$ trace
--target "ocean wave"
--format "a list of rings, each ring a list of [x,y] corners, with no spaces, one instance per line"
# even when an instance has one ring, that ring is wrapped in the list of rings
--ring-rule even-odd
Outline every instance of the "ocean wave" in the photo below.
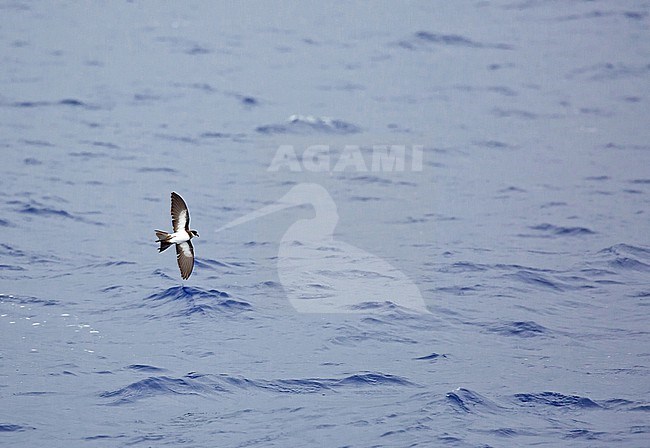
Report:
[[[143,167],[138,169],[137,168],[137,172],[144,173],[155,173],[170,174],[174,174],[178,171],[174,169],[169,167]]]
[[[363,183],[374,184],[393,185],[393,181],[386,178],[373,175],[363,174],[365,175],[359,175],[351,177],[347,180]]]
[[[10,265],[0,264],[0,271],[25,271],[26,269],[22,267],[18,266]]]
[[[200,288],[187,286],[174,286],[158,293],[155,293],[147,297],[148,300],[173,300],[205,298],[226,298],[230,297],[228,293],[216,290],[205,290]]]
[[[113,436],[105,434],[99,434],[97,435],[84,437],[83,440],[86,441],[104,440],[115,439],[122,439],[126,437],[125,435],[121,434]]]
[[[412,50],[421,49],[431,45],[434,45],[483,49],[487,48],[505,50],[512,50],[513,46],[501,43],[484,43],[476,41],[461,35],[453,34],[444,34],[425,31],[417,31],[412,37],[400,41],[396,44],[400,47]]]
[[[349,346],[353,347],[358,345],[363,342],[370,341],[386,343],[397,343],[404,344],[415,345],[419,342],[412,338],[406,337],[402,335],[389,332],[382,331],[350,330],[348,334],[331,337],[330,342],[335,345],[344,346]],[[378,319],[373,319],[377,322],[382,322]],[[367,318],[365,322],[369,321]]]
[[[203,258],[195,260],[195,264],[200,267],[209,269],[213,268],[217,268],[232,267],[229,264],[215,260],[207,258]]]
[[[35,429],[32,427],[28,427],[20,425],[7,423],[0,423],[0,433],[5,432],[19,432],[24,431],[27,429]]]
[[[20,208],[16,210],[21,213],[42,217],[59,217],[73,219],[77,219],[73,215],[66,211],[62,209],[57,209],[38,204],[33,204],[22,203]]]
[[[363,390],[367,388],[386,387],[418,387],[416,384],[403,377],[377,372],[362,372],[338,378],[310,378],[288,379],[251,379],[241,376],[203,374],[192,372],[182,377],[160,376],[151,376],[115,390],[100,393],[100,398],[109,399],[111,405],[120,405],[132,403],[143,399],[158,396],[170,396],[187,395],[207,397],[225,393],[231,393],[237,389],[266,392],[277,394],[292,394],[297,395],[317,393],[342,389]]]
[[[140,372],[154,373],[155,372],[163,372],[167,370],[165,369],[153,366],[141,364],[134,364],[126,367],[129,370]]]
[[[601,408],[601,406],[590,398],[576,395],[566,395],[556,392],[541,392],[543,393],[515,394],[514,397],[518,402],[533,405],[539,405],[557,407],[572,409],[590,409]]]
[[[99,225],[103,225],[103,223],[89,220],[68,211],[64,209],[47,205],[32,199],[28,201],[13,200],[6,203],[15,206],[15,211],[22,214],[45,219],[52,218],[59,218],[68,219],[88,224]]]
[[[508,276],[528,285],[533,286],[540,287],[557,291],[562,291],[565,289],[565,285],[556,280],[551,280],[550,278],[539,273],[525,270],[521,270],[513,274],[505,274]]]
[[[117,405],[133,403],[139,400],[160,395],[205,395],[209,393],[213,393],[215,389],[209,390],[202,384],[188,377],[180,378],[176,378],[165,376],[157,376],[143,379],[116,390],[101,393],[99,397],[113,400],[109,404]]]
[[[238,313],[252,310],[252,305],[245,301],[233,299],[227,292],[220,291],[215,289],[207,290],[196,287],[184,286],[175,286],[156,293],[152,294],[145,299],[148,304],[147,307],[155,309],[163,307],[172,309],[165,315],[176,317],[182,316],[201,315],[209,315],[225,313]]]
[[[648,261],[650,261],[650,248],[648,248],[621,243],[609,247],[602,250],[598,253],[612,254],[617,256],[626,255],[630,255],[642,258],[644,258]]]
[[[268,288],[280,290],[283,289],[281,283],[274,281],[270,280],[268,281],[264,281],[254,286],[258,289],[261,289]]]
[[[584,227],[569,227],[559,226],[547,223],[543,223],[535,226],[530,227],[531,229],[547,233],[547,234],[559,236],[568,236],[591,235],[597,233],[588,228]]]
[[[306,394],[324,391],[332,389],[330,384],[325,381],[317,379],[291,379],[269,380],[251,380],[243,378],[228,377],[224,380],[232,385],[246,389],[259,389],[284,394]]]
[[[433,353],[415,358],[413,359],[418,360],[422,360],[433,361],[437,360],[441,358],[447,358],[447,356],[446,355],[433,352]]]
[[[650,249],[643,247],[620,243],[606,248],[598,252],[598,255],[605,258],[606,263],[611,267],[617,270],[650,271]]]
[[[488,331],[506,336],[528,337],[536,337],[548,335],[551,332],[546,328],[533,321],[514,321],[512,322],[501,323],[488,327]]]
[[[256,131],[263,134],[304,134],[319,133],[344,135],[357,133],[361,131],[359,127],[351,123],[339,119],[335,119],[327,117],[319,117],[308,115],[291,115],[285,123],[259,126]]]
[[[355,312],[361,312],[366,311],[374,317],[370,318],[365,318],[364,321],[368,322],[386,324],[384,323],[407,325],[411,325],[418,328],[431,326],[432,322],[435,322],[435,318],[430,312],[415,312],[415,308],[404,306],[390,300],[383,300],[379,301],[366,301],[346,307]]]
[[[375,386],[381,385],[402,386],[415,386],[415,384],[402,377],[380,373],[370,372],[366,373],[352,375],[339,380],[328,380],[333,382],[335,386],[345,386],[350,385],[355,386],[364,386],[368,385]]]
[[[633,401],[625,399],[611,399],[609,400],[600,401],[599,403],[602,407],[606,409],[617,410],[628,410],[633,409],[639,404]]]
[[[631,64],[617,63],[617,64],[606,62],[583,67],[575,69],[565,76],[567,79],[571,79],[595,81],[599,81],[616,80],[628,78],[645,77],[650,71],[650,64]]]
[[[98,268],[107,267],[124,266],[128,266],[138,264],[136,263],[131,261],[121,260],[118,260],[114,261],[109,261],[90,265],[89,267]]]
[[[100,107],[96,105],[92,105],[78,99],[72,98],[65,98],[58,101],[17,101],[9,104],[11,107],[20,108],[29,108],[44,107],[57,106],[76,107],[88,110],[96,110],[100,108]]]
[[[398,310],[399,309],[406,310],[406,308],[401,307],[393,302],[391,301],[368,301],[357,304],[348,306],[348,308],[354,310],[390,311]]]
[[[0,302],[5,303],[12,303],[22,305],[31,305],[52,306],[60,305],[60,301],[49,299],[44,299],[36,297],[30,296],[19,296],[8,294],[0,294]]]
[[[456,262],[454,263],[443,267],[439,269],[439,272],[448,273],[453,273],[455,274],[467,272],[480,272],[485,271],[489,268],[484,265],[467,262]]]
[[[491,413],[499,411],[502,407],[476,392],[465,388],[459,388],[446,394],[446,399],[452,406],[456,410],[463,413],[480,413],[487,412]]]

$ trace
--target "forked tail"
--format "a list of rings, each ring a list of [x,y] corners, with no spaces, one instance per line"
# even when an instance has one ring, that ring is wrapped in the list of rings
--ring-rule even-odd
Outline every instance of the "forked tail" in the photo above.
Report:
[[[172,245],[173,244],[166,241],[172,236],[168,233],[163,231],[157,230],[155,230],[156,235],[159,239],[155,242],[160,242],[159,253],[162,252]]]

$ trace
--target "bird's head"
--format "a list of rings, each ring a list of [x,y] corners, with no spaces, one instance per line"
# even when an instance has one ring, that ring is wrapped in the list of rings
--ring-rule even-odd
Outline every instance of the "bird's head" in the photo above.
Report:
[[[199,237],[199,236],[198,232],[194,230],[190,230],[191,235],[194,237]]]

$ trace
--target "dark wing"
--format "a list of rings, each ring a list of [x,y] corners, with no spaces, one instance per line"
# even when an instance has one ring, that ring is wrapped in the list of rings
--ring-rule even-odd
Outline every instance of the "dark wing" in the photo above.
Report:
[[[186,204],[180,195],[172,191],[171,196],[171,212],[173,228],[174,232],[178,232],[180,230],[184,230],[189,229],[189,220],[190,222],[189,212]]]
[[[192,243],[188,241],[176,245],[177,259],[178,264],[181,273],[181,277],[185,280],[189,278],[192,272],[194,264],[194,252]]]

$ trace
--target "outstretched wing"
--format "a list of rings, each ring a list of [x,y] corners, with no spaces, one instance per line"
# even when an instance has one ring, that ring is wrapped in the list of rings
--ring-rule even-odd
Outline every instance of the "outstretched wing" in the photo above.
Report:
[[[181,273],[181,277],[185,280],[189,278],[192,272],[194,264],[194,252],[192,243],[188,241],[176,245],[177,259],[178,264]]]
[[[172,221],[174,232],[189,229],[189,224],[190,220],[189,213],[187,206],[185,202],[180,195],[172,191],[171,196],[171,211]]]

